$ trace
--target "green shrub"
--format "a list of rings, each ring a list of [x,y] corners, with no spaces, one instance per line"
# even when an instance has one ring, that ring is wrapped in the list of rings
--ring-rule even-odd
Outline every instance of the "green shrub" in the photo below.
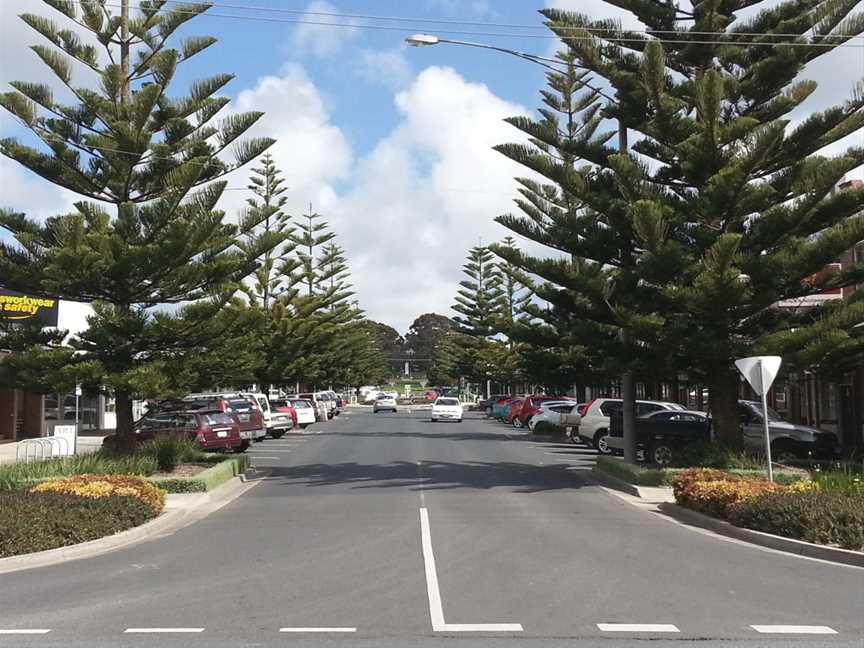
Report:
[[[643,486],[657,486],[668,485],[677,471],[671,470],[643,467],[612,457],[598,456],[595,469],[608,473],[631,484]]]
[[[206,470],[192,477],[151,478],[151,482],[169,493],[184,493],[205,492],[213,489],[232,478],[245,472],[250,464],[250,458],[246,455],[228,456],[222,455],[222,460]]]
[[[152,457],[156,462],[160,471],[171,472],[179,463],[193,463],[199,461],[207,456],[197,445],[194,439],[184,435],[170,434],[161,434],[139,446],[136,455]]]
[[[690,443],[674,456],[674,466],[683,468],[698,467],[724,469],[731,469],[754,470],[765,469],[765,461],[760,459],[757,454],[746,450],[742,447],[713,442]]]
[[[122,474],[147,476],[155,472],[158,467],[155,458],[146,455],[116,456],[100,451],[100,452],[56,459],[26,463],[17,463],[0,466],[0,491],[20,489],[28,483],[49,478],[81,474]]]
[[[847,549],[864,551],[864,499],[859,495],[841,492],[812,491],[795,493],[784,492],[767,494],[740,502],[730,508],[728,518],[735,525],[755,530],[820,544],[835,544]]]
[[[815,471],[811,473],[811,477],[819,486],[820,490],[828,492],[835,492],[851,494],[856,494],[860,497],[864,497],[864,476],[853,472],[833,471]]]
[[[57,493],[32,493],[25,491],[0,492],[0,557],[29,553],[89,541],[125,530],[141,524],[155,516],[151,507],[135,497],[122,496],[99,499],[92,499]]]

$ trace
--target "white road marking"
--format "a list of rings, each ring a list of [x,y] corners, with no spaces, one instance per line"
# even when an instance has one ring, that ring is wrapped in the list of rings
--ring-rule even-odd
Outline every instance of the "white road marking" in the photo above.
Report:
[[[285,454],[292,452],[292,450],[281,450],[271,449],[267,449],[265,450],[261,450],[260,452],[280,453]],[[248,454],[253,455],[259,451],[250,449],[247,453]]]
[[[675,625],[669,624],[635,624],[613,623],[598,623],[597,626],[601,631],[608,632],[662,632],[677,633],[681,631]]]
[[[280,628],[278,632],[287,633],[351,633],[356,632],[357,629],[353,627],[335,627],[327,628],[323,627],[317,628],[289,628]]]
[[[432,546],[428,510],[421,507],[420,512],[422,549],[423,553],[431,620],[433,631],[450,632],[523,632],[522,624],[447,624],[444,619],[443,608],[437,576],[437,571]]]
[[[827,626],[791,625],[751,625],[750,627],[760,633],[775,634],[838,634],[837,631]]]
[[[50,632],[50,629],[0,629],[0,635],[29,635],[46,634]]]
[[[146,634],[169,633],[200,633],[204,631],[204,628],[183,628],[179,627],[171,628],[165,627],[161,628],[155,627],[157,628],[127,628],[123,633],[134,634]]]
[[[249,455],[253,458],[257,460],[257,459],[270,460],[277,460],[283,458],[281,457],[269,456]]]

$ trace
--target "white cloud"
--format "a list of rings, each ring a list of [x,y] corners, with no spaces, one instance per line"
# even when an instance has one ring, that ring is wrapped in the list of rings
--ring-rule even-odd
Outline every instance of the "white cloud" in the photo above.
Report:
[[[370,83],[382,85],[391,89],[398,89],[404,87],[413,78],[413,71],[405,56],[402,48],[387,50],[373,50],[365,49],[361,51],[356,70],[359,77]]]
[[[417,315],[431,311],[448,313],[461,278],[461,267],[468,249],[482,240],[485,244],[503,238],[508,232],[491,219],[509,210],[515,191],[513,177],[523,172],[519,167],[491,149],[493,145],[519,139],[517,131],[502,121],[504,117],[526,113],[525,109],[497,97],[483,84],[469,83],[452,69],[433,67],[423,71],[409,88],[398,94],[395,101],[403,121],[359,163],[355,188],[334,206],[332,222],[348,252],[360,303],[371,318],[383,320],[403,332]]]
[[[331,56],[340,52],[345,43],[357,37],[360,32],[357,20],[333,17],[325,15],[311,15],[307,14],[301,18],[309,24],[299,24],[293,32],[292,41],[295,47],[321,58]],[[337,8],[325,0],[315,0],[306,6],[304,11],[313,13],[331,14],[340,12]],[[349,25],[335,27],[330,25]]]

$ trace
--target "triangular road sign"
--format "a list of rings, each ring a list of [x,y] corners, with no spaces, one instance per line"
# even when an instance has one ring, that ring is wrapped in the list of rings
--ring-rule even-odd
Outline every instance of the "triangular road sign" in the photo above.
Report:
[[[779,370],[782,360],[780,356],[755,356],[736,360],[735,364],[739,371],[745,378],[757,394],[761,395],[766,393],[771,386]]]

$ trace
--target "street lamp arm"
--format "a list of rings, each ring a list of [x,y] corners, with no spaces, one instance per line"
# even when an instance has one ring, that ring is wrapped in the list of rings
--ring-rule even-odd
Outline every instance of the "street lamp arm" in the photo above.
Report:
[[[413,46],[426,46],[442,43],[459,45],[502,52],[542,66],[558,74],[566,74],[566,70],[556,66],[567,65],[560,60],[488,44],[457,40],[445,39],[429,34],[418,34],[406,38],[406,42]],[[579,85],[589,89],[613,104],[617,104],[616,100],[599,88],[584,80],[580,80]],[[575,65],[576,68],[588,70],[583,66]]]

